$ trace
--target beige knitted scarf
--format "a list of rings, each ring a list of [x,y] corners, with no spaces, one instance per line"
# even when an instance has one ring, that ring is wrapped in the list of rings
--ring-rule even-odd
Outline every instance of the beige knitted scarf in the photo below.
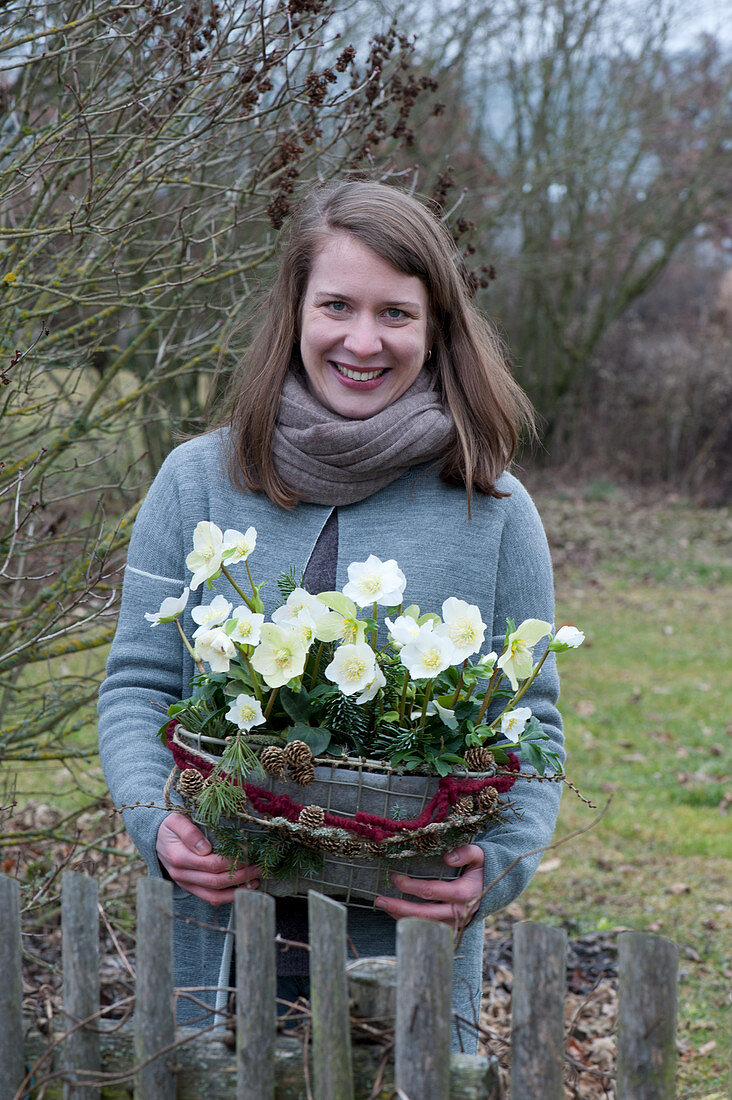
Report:
[[[306,502],[333,506],[350,504],[364,499],[398,478],[412,465],[432,459],[442,453],[454,437],[454,424],[449,411],[444,408],[429,374],[423,369],[410,388],[391,405],[368,419],[349,419],[327,409],[308,390],[301,372],[291,370],[285,380],[273,440],[273,460],[279,476]]]

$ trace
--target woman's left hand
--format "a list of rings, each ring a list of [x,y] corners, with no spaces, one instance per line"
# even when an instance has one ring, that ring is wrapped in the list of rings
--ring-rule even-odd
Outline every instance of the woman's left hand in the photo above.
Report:
[[[384,910],[397,920],[406,917],[425,918],[447,923],[455,927],[464,925],[478,908],[483,890],[484,851],[477,845],[467,843],[444,855],[444,860],[451,867],[464,866],[464,871],[458,878],[446,880],[428,880],[415,878],[396,873],[391,874],[392,883],[401,891],[424,900],[416,901],[380,896],[375,901],[375,907]]]

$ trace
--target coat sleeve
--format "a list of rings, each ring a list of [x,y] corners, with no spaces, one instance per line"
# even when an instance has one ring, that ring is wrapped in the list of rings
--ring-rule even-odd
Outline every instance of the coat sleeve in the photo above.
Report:
[[[485,852],[484,896],[477,916],[484,916],[506,906],[524,890],[532,877],[553,834],[559,807],[561,783],[522,777],[534,774],[534,769],[524,763],[520,777],[507,797],[513,805],[504,821],[476,839]],[[517,481],[508,502],[506,519],[503,529],[497,566],[492,648],[499,654],[502,650],[508,617],[517,624],[532,617],[554,623],[553,577],[548,545],[540,519],[531,499]],[[565,759],[561,718],[556,706],[559,693],[559,684],[555,656],[552,652],[520,704],[531,709],[550,739],[549,748]],[[540,657],[548,638],[536,645],[535,658]]]
[[[165,720],[168,705],[185,695],[194,668],[174,623],[153,626],[144,617],[145,611],[157,611],[165,597],[179,597],[186,583],[184,538],[174,456],[170,456],[161,468],[139,512],[132,535],[124,578],[119,619],[98,701],[100,757],[107,783],[116,807],[125,807],[123,814],[128,831],[153,874],[161,874],[155,848],[158,829],[164,816],[163,789],[173,763],[169,752],[155,736]],[[191,633],[190,606],[200,598],[200,591],[192,594],[182,624],[189,638]],[[153,803],[153,807],[135,804]]]

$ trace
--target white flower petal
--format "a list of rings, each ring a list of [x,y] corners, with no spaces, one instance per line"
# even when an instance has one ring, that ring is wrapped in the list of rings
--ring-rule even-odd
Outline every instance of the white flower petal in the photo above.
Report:
[[[163,600],[159,610],[155,613],[146,612],[144,616],[153,626],[159,625],[161,623],[169,623],[175,621],[183,611],[187,605],[190,591],[189,587],[185,587],[180,597],[168,597]]]

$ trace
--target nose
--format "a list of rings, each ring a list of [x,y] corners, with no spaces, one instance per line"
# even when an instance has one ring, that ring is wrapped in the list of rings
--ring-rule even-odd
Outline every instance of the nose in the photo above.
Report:
[[[363,312],[353,318],[344,339],[344,348],[360,359],[365,359],[382,352],[382,343],[377,320]]]

